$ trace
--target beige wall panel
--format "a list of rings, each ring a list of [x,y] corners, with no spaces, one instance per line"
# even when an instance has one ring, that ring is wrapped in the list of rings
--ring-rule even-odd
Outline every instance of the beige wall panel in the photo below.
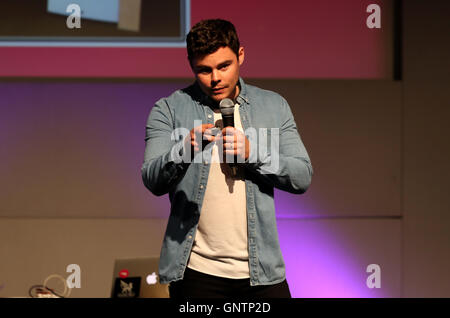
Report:
[[[311,158],[314,172],[311,186],[307,193],[299,196],[281,192],[277,193],[277,199],[289,203],[289,208],[278,213],[285,215],[331,216],[401,216],[401,127],[402,123],[401,104],[401,83],[386,81],[265,81],[259,80],[254,82],[262,87],[277,91],[287,99],[295,116],[300,134]]]
[[[81,288],[72,290],[70,297],[110,297],[113,274],[114,260],[120,258],[146,257],[154,255],[159,256],[162,240],[166,225],[166,220],[160,219],[25,219],[19,218],[15,219],[1,218],[0,223],[0,280],[0,297],[27,297],[29,288],[33,285],[42,284],[47,277],[53,274],[57,274],[67,277],[71,274],[66,272],[66,267],[70,264],[78,264],[81,269]]]
[[[448,102],[450,100],[449,83],[407,81],[405,85],[406,90],[405,99],[406,108],[405,115],[405,196],[404,239],[405,243],[404,258],[405,284],[405,296],[414,297],[450,297],[450,239],[450,167],[449,127],[450,109]]]
[[[449,78],[450,62],[450,43],[447,38],[450,31],[450,1],[427,1],[413,0],[403,1],[404,33],[403,39],[404,97],[405,119],[404,178],[404,251],[403,255],[404,289],[406,297],[450,297],[450,165],[450,133],[449,129],[450,107],[450,82]]]

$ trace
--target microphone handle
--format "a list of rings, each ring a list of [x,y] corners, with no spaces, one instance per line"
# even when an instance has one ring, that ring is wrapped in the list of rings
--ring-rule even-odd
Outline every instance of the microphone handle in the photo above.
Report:
[[[234,127],[234,115],[224,115],[226,116],[222,116],[223,125],[224,129],[226,127]],[[229,168],[230,166],[232,176],[235,177],[237,174],[237,163],[229,163]]]
[[[223,125],[224,129],[226,127],[230,127],[228,126],[234,127],[234,115],[224,115],[226,116],[222,116]]]

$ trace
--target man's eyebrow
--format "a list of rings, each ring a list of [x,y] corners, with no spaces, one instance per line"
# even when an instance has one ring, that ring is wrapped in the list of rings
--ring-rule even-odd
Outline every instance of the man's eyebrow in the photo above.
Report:
[[[230,64],[234,61],[230,60],[226,60],[222,62],[217,65],[217,67],[219,67],[223,66],[227,64]],[[199,64],[201,65],[196,65],[196,68],[199,69],[211,69],[211,67],[210,66]]]
[[[230,64],[234,61],[230,60],[228,60],[221,62],[218,66],[218,67],[222,66],[226,64]]]
[[[210,67],[205,65],[196,65],[195,68],[198,69],[210,69]]]

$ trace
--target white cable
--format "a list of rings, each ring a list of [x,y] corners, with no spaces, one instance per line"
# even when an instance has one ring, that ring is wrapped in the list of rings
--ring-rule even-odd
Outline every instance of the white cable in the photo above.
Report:
[[[60,295],[65,298],[69,296],[71,292],[71,288],[68,288],[67,283],[65,278],[60,275],[56,274],[52,274],[45,279],[43,284],[45,288],[49,289],[48,285],[47,284],[48,281],[53,278],[57,278],[61,280],[62,280],[64,287],[64,292]]]

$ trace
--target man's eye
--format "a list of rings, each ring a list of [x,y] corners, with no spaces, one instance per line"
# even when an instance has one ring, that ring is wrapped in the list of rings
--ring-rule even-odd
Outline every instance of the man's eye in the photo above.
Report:
[[[219,68],[222,70],[224,70],[228,68],[229,64],[225,65],[224,65]]]

